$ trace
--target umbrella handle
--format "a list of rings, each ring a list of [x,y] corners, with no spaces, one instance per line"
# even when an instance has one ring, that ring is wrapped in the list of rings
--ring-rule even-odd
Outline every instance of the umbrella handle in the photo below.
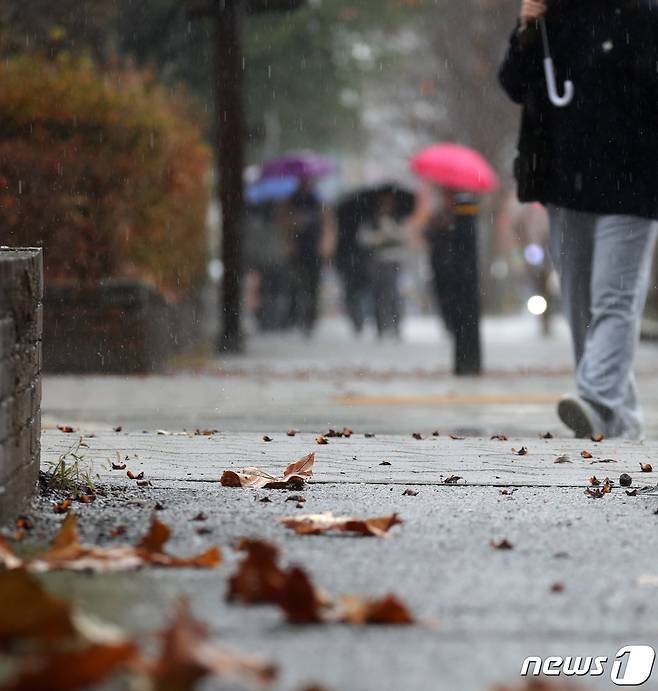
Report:
[[[554,66],[551,56],[544,58],[544,69],[548,92],[549,99],[554,106],[559,107],[564,107],[570,104],[573,99],[575,90],[573,82],[569,80],[565,81],[564,86],[564,94],[561,96],[558,94]]]

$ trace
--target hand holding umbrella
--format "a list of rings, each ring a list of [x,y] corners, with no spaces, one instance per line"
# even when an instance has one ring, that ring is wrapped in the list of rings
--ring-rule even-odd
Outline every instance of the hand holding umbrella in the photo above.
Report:
[[[564,94],[560,95],[557,90],[554,64],[551,56],[547,28],[545,19],[546,5],[545,0],[523,0],[521,11],[521,26],[523,30],[531,20],[537,21],[541,32],[544,54],[544,70],[549,98],[552,104],[557,107],[564,107],[570,104],[573,99],[575,89],[572,81],[567,80],[564,85]]]

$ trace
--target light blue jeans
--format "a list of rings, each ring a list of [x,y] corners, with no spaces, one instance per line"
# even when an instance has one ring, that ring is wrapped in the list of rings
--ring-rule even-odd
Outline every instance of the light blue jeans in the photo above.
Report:
[[[552,259],[560,277],[563,308],[571,329],[575,354],[577,393],[601,415],[606,436],[637,439],[643,436],[643,418],[638,399],[633,370],[633,363],[650,279],[652,260],[658,229],[658,224],[649,219],[622,215],[598,215],[549,206]]]

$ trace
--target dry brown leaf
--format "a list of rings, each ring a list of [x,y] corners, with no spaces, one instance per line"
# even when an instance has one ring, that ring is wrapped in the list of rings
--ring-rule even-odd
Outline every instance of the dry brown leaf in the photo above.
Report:
[[[188,603],[184,600],[179,603],[169,626],[160,633],[162,647],[158,658],[147,662],[146,667],[149,676],[154,683],[156,691],[192,691],[201,680],[207,677],[227,678],[239,681],[248,680],[268,684],[276,678],[277,671],[275,666],[265,662],[254,656],[241,654],[221,649],[209,640],[206,626],[192,617]]]
[[[311,453],[301,459],[288,465],[284,472],[282,477],[276,477],[254,467],[245,468],[239,471],[227,470],[221,475],[220,482],[223,486],[260,489],[287,489],[302,486],[312,475],[312,470],[315,459],[315,454]]]
[[[14,681],[3,687],[3,691],[33,691],[44,689],[51,691],[74,691],[95,685],[107,679],[121,668],[126,666],[136,658],[138,652],[136,644],[131,641],[110,644],[102,643],[89,645],[78,650],[52,652],[31,656],[25,671]]]
[[[43,554],[26,560],[18,559],[6,545],[0,544],[0,564],[9,569],[24,568],[32,572],[45,572],[55,570],[67,570],[104,572],[129,570],[149,565],[168,567],[185,567],[212,568],[221,564],[221,552],[216,546],[198,555],[188,558],[179,558],[164,552],[163,548],[170,535],[169,527],[154,519],[147,533],[136,547],[130,546],[121,546],[104,548],[82,545],[79,540],[77,525],[77,517],[72,513],[67,515],[49,550]]]
[[[490,691],[585,691],[581,685],[575,686],[568,682],[556,681],[550,681],[543,679],[532,679],[524,682],[520,685],[496,685],[492,687]]]
[[[403,523],[401,519],[395,514],[366,519],[358,519],[350,517],[335,517],[331,511],[320,514],[313,514],[290,517],[284,517],[278,520],[286,527],[293,529],[297,534],[308,535],[316,535],[331,531],[346,532],[352,532],[364,536],[386,537],[390,529],[394,526]]]
[[[464,440],[465,438],[466,437],[454,434],[450,434],[449,437],[453,440]]]
[[[246,553],[246,557],[240,562],[236,571],[229,580],[228,600],[237,600],[247,603],[269,603],[277,605],[282,609],[290,623],[299,624],[337,622],[354,623],[413,623],[412,618],[404,606],[392,594],[382,599],[363,602],[350,598],[348,602],[355,603],[352,607],[338,611],[330,611],[331,601],[319,593],[304,570],[294,566],[285,570],[278,565],[279,551],[275,545],[261,540],[243,539],[235,548]]]
[[[403,495],[404,496],[417,496],[419,493],[419,491],[413,490],[409,488],[408,488],[404,490]]]
[[[525,456],[529,454],[527,447],[524,446],[519,449],[513,448],[512,449],[512,453],[519,456]]]
[[[604,441],[605,437],[604,435],[599,433],[591,436],[591,440],[596,443],[600,443],[600,442]]]
[[[361,600],[353,597],[342,598],[341,603],[343,611],[340,620],[354,625],[373,624],[400,625],[410,625],[416,622],[406,606],[393,593],[378,599]]]
[[[420,433],[417,432],[412,434],[412,438],[416,440],[423,440],[423,437],[421,433]]]
[[[568,464],[573,462],[565,455],[561,456],[560,456],[553,462],[556,464]]]
[[[507,539],[503,539],[499,541],[492,540],[490,542],[491,547],[498,550],[511,550],[514,548],[512,544]]]
[[[316,437],[316,443],[320,445],[326,445],[329,443],[327,438],[325,436],[319,435],[321,436]]]
[[[325,605],[325,601],[316,591],[305,572],[296,566],[286,571],[278,565],[279,549],[267,541],[243,539],[235,548],[246,553],[246,557],[240,563],[236,572],[230,577],[227,599],[241,601],[247,603],[269,603],[279,605],[286,614],[291,623],[308,623],[321,621],[321,610]]]
[[[67,639],[75,636],[76,631],[68,604],[47,592],[40,582],[21,569],[0,572],[0,646],[21,639],[37,640],[45,642]]]
[[[500,434],[496,434],[490,437],[490,439],[494,441],[508,441],[508,437],[506,435]]]
[[[57,425],[57,429],[62,432],[65,433],[72,433],[75,431],[73,427],[66,425]]]
[[[553,439],[553,435],[551,432],[547,432],[542,434],[541,433],[541,438],[548,440]]]
[[[443,481],[445,485],[446,484],[457,484],[460,480],[464,479],[460,476],[454,475],[451,475]]]
[[[595,477],[597,476],[592,476],[588,478],[588,481],[591,486],[599,486],[602,482]]]
[[[640,463],[641,471],[641,472],[646,473],[652,472],[653,469],[651,464],[647,463]]]
[[[581,455],[582,458],[587,459],[591,459],[594,457],[593,456],[589,451],[585,450],[583,450],[580,455]]]

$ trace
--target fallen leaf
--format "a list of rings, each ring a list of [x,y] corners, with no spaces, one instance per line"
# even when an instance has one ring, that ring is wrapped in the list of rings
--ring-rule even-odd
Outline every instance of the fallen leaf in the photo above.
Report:
[[[395,595],[390,594],[381,598],[362,600],[352,597],[342,598],[341,603],[343,612],[340,620],[354,625],[373,624],[398,625],[411,625],[416,622],[408,609]]]
[[[127,473],[128,478],[134,480],[143,480],[145,476],[143,471],[138,474],[133,473],[133,471],[128,470]]]
[[[120,433],[122,430],[122,426],[117,426],[113,428],[113,431],[116,433]]]
[[[76,630],[69,606],[66,602],[50,594],[39,581],[20,569],[0,571],[0,646],[22,639],[37,640],[47,642],[66,639],[75,636]]]
[[[543,439],[549,440],[554,438],[552,433],[551,432],[547,432],[540,435]]]
[[[261,489],[288,489],[301,486],[312,476],[312,470],[316,455],[312,453],[289,465],[285,470],[282,477],[276,477],[254,467],[249,467],[239,471],[225,470],[220,479],[222,486]]]
[[[418,491],[408,488],[404,490],[403,495],[404,496],[416,496],[420,493]]]
[[[195,436],[204,436],[208,437],[213,436],[213,435],[218,433],[220,431],[217,429],[202,429],[204,430],[197,429],[195,432]]]
[[[112,462],[111,466],[112,470],[125,470],[127,466],[126,465],[125,463],[118,463]]]
[[[2,687],[4,691],[34,691],[38,689],[46,689],[50,691],[74,691],[78,689],[85,689],[104,681],[134,660],[138,652],[136,644],[130,641],[115,643],[103,643],[89,645],[76,650],[49,651],[30,657],[30,663],[18,678]]]
[[[601,483],[602,482],[595,477],[597,476],[592,476],[588,478],[588,480],[589,484],[593,486],[599,486]]]
[[[110,530],[108,534],[112,538],[120,536],[125,534],[127,530],[125,526],[121,525]]]
[[[67,513],[71,507],[71,500],[67,498],[62,501],[55,504],[53,508],[54,513],[59,514]]]
[[[465,438],[465,437],[453,434],[450,434],[449,437],[453,440],[464,440]]]
[[[382,599],[362,602],[354,598],[347,598],[348,605],[338,609],[331,609],[332,602],[319,593],[304,570],[296,566],[284,569],[278,565],[279,551],[275,545],[261,540],[243,539],[235,548],[246,553],[245,558],[239,563],[236,572],[229,578],[228,600],[237,600],[247,603],[268,603],[277,605],[283,610],[289,623],[300,624],[340,622],[354,624],[378,624],[413,623],[413,619],[405,607],[392,594]]]
[[[500,441],[508,441],[508,437],[506,435],[500,434],[496,434],[490,437],[491,440]]]
[[[294,501],[298,503],[305,503],[305,497],[301,495],[291,495],[286,498],[286,502],[290,501]]]
[[[550,590],[551,593],[555,593],[556,594],[561,593],[565,591],[565,585],[561,582],[556,582],[551,585]]]
[[[611,459],[599,459],[601,460],[596,460],[591,462],[591,464],[604,464],[617,463],[617,460]]]
[[[267,435],[264,435],[262,438],[264,442],[272,442],[273,440],[272,438]]]
[[[351,428],[345,427],[344,426],[342,433],[344,438],[349,438],[353,435],[353,431]]]
[[[531,679],[519,685],[512,686],[504,685],[495,685],[491,687],[490,691],[585,691],[581,685],[576,686],[568,682],[556,681],[550,681],[542,679]]]
[[[178,603],[169,626],[160,632],[161,648],[159,656],[146,662],[147,675],[155,682],[155,688],[159,691],[192,691],[203,678],[210,677],[229,679],[239,682],[245,680],[262,683],[270,683],[276,678],[277,672],[276,667],[254,656],[242,654],[222,649],[209,640],[207,626],[193,618],[187,601],[183,600]]]
[[[289,429],[287,432],[287,436],[289,437],[293,437],[296,436],[297,432],[297,431],[293,429]]]
[[[313,514],[291,517],[284,517],[278,520],[286,527],[293,529],[297,534],[306,535],[316,535],[331,531],[356,533],[365,536],[385,537],[393,526],[403,523],[396,513],[394,514],[365,519],[361,519],[350,517],[335,517],[331,511],[320,514]]]
[[[653,469],[651,464],[647,463],[640,463],[641,471],[641,472],[646,473],[652,472]]]
[[[585,450],[583,450],[580,455],[581,455],[582,458],[587,459],[591,459],[594,457],[593,456],[589,451]]]
[[[506,539],[501,539],[503,540],[496,541],[492,539],[490,542],[491,547],[498,550],[511,550],[515,547]]]
[[[228,600],[237,600],[247,603],[270,603],[280,606],[291,623],[311,623],[321,621],[321,610],[327,603],[316,591],[305,572],[300,567],[293,567],[287,570],[282,569],[278,564],[279,551],[277,547],[265,541],[245,539],[239,542],[235,549],[246,553],[245,558],[239,563],[236,571],[229,579]]]
[[[440,436],[440,432],[437,430],[436,430],[432,432],[432,436],[434,437],[438,437]]]
[[[206,521],[208,517],[205,513],[201,512],[200,512],[194,516],[191,520],[200,522],[201,521]]]
[[[25,515],[17,516],[15,523],[17,529],[30,531],[34,528],[34,524],[31,518]]]
[[[31,572],[44,572],[56,570],[107,572],[129,570],[145,566],[214,568],[221,563],[221,554],[219,548],[215,547],[191,558],[179,558],[164,552],[164,546],[170,535],[170,529],[165,525],[154,518],[148,531],[137,546],[119,546],[108,548],[87,546],[80,543],[76,515],[70,512],[65,518],[49,549],[43,554],[22,560],[17,557],[4,545],[0,545],[0,564],[9,569],[24,568]]]
[[[417,432],[412,434],[412,438],[413,438],[416,440],[421,440],[423,439],[422,434],[421,434]]]
[[[527,447],[524,446],[519,449],[512,448],[512,453],[519,456],[525,456],[529,454]]]
[[[364,436],[366,438],[375,438],[376,435],[373,433],[365,433]]]
[[[634,490],[626,490],[626,495],[630,497],[636,497],[638,494],[638,490],[636,489],[632,489]]]
[[[591,440],[596,443],[600,443],[600,442],[604,441],[605,437],[603,434],[596,434],[591,436]]]
[[[320,445],[326,445],[329,443],[326,437],[325,437],[321,435],[317,437],[316,438],[316,443]]]
[[[584,493],[584,494],[590,498],[602,498],[605,496],[606,492],[599,488],[587,488]]]
[[[152,486],[152,485],[151,481],[147,480],[137,480],[136,485],[139,487],[147,487]]]
[[[556,464],[568,464],[572,463],[568,456],[564,455],[559,457],[553,462]]]
[[[444,484],[457,484],[459,480],[464,479],[460,476],[454,475],[452,475],[447,478],[443,480]]]
[[[392,464],[388,461],[383,461],[378,464],[381,466],[391,466]]]
[[[57,429],[62,432],[65,433],[72,433],[75,431],[73,427],[66,425],[57,425]]]

